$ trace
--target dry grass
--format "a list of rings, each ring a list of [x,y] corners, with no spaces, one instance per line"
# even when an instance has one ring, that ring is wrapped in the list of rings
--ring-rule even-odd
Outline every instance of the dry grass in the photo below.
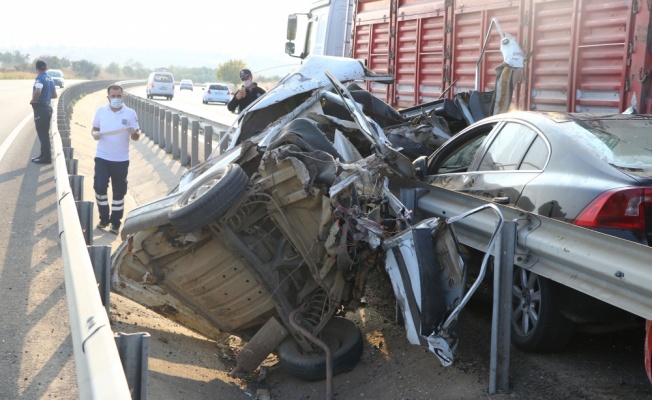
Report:
[[[5,80],[12,80],[29,79],[33,79],[36,75],[33,73],[17,71],[0,71],[0,79]]]

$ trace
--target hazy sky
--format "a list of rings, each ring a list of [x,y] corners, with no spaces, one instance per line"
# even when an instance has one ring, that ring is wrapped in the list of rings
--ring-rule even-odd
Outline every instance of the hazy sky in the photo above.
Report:
[[[190,0],[179,1],[123,0],[98,1],[90,0],[41,0],[23,1],[9,0],[0,27],[0,51],[13,51],[28,48],[50,48],[67,47],[105,49],[112,52],[122,48],[140,49],[144,51],[174,49],[203,53],[228,54],[234,59],[249,54],[270,55],[270,65],[273,59],[291,62],[298,62],[283,54],[286,32],[287,15],[294,12],[307,12],[313,0],[214,0],[210,1]],[[183,60],[175,59],[172,53],[169,65],[184,65]],[[69,58],[65,54],[60,55],[53,52],[49,54]]]

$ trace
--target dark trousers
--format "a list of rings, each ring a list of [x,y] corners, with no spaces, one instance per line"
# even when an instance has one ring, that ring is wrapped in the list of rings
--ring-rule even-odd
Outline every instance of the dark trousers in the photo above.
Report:
[[[47,160],[51,160],[51,151],[50,134],[49,134],[52,115],[53,113],[51,106],[43,103],[32,103],[34,114],[34,120],[37,133],[41,147],[39,158]]]
[[[120,227],[124,212],[124,200],[127,190],[127,180],[129,161],[117,162],[109,161],[95,157],[94,182],[94,189],[96,197],[96,202],[98,206],[100,222],[104,224],[110,223],[115,227]],[[112,192],[112,203],[109,207],[108,193],[109,181],[111,182]]]

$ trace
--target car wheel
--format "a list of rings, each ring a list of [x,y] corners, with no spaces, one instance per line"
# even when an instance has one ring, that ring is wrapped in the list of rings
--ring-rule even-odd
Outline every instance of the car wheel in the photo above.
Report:
[[[196,182],[192,182],[185,192],[180,196],[170,210],[168,216],[173,227],[181,232],[190,232],[202,227],[225,214],[242,196],[245,192],[249,181],[248,177],[242,168],[236,164],[229,164],[224,168],[211,175],[200,178]]]
[[[351,321],[344,318],[333,317],[325,326],[319,335],[320,339],[328,345],[332,353],[332,361],[333,375],[335,375],[352,370],[360,359],[363,351],[362,335],[358,327]],[[290,335],[281,344],[278,349],[281,364],[287,373],[298,378],[311,381],[326,379],[326,359],[322,350],[306,354]]]
[[[512,303],[513,307],[511,335],[514,345],[525,352],[551,352],[561,350],[567,346],[571,339],[574,327],[572,322],[561,313],[560,306],[564,300],[562,294],[561,286],[557,283],[520,267],[514,267],[512,294]]]
[[[202,100],[203,104],[207,104],[208,102],[204,100]]]

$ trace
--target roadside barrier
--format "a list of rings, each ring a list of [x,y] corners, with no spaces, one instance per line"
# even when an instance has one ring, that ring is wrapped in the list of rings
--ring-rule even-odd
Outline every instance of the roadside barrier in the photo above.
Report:
[[[83,195],[84,177],[77,174],[77,161],[74,157],[70,127],[74,103],[87,94],[103,90],[116,81],[89,81],[68,86],[53,103],[54,109],[51,134],[58,206],[59,234],[61,242],[67,300],[71,323],[71,329],[80,397],[84,399],[146,399],[149,344],[150,335],[146,333],[129,334],[112,332],[109,321],[110,289],[109,275],[111,249],[107,246],[93,246],[92,241],[94,201],[84,201]],[[213,150],[213,142],[219,143],[219,151],[226,149],[227,141],[222,139],[228,126],[163,106],[155,102],[126,93],[125,104],[136,110],[141,126],[141,131],[184,166],[193,167],[209,158]],[[144,85],[143,81],[118,82],[125,88]],[[199,139],[203,139],[201,154]]]
[[[207,120],[203,117],[187,113],[162,105],[157,102],[127,93],[125,99],[125,104],[136,111],[142,132],[175,160],[179,160],[182,166],[191,168],[208,159],[214,150],[214,143],[217,143],[218,152],[224,151],[229,141],[224,139],[229,126],[219,122]]]
[[[74,102],[86,94],[105,89],[112,81],[94,81],[71,85],[61,92],[58,100],[54,101],[53,123],[51,129],[52,149],[55,174],[59,232],[62,251],[67,304],[68,304],[79,394],[81,399],[136,399],[145,400],[149,341],[149,333],[125,334],[113,334],[109,320],[109,292],[110,246],[92,246],[92,222],[93,202],[83,202],[83,176],[77,175],[77,162],[72,157],[74,152],[71,146],[70,123]],[[133,83],[142,86],[142,81]]]

